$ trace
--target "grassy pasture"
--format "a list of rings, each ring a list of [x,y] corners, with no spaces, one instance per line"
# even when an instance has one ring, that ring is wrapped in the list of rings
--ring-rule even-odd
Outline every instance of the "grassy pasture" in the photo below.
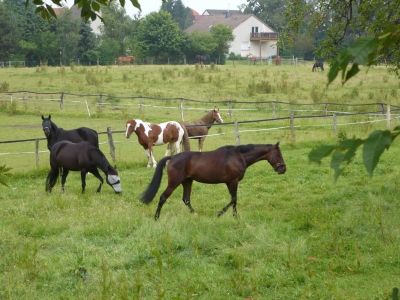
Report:
[[[161,103],[145,98],[146,107],[140,113],[137,99],[107,99],[111,103],[100,109],[96,97],[84,97],[92,114],[89,118],[85,103],[72,101],[83,99],[67,95],[64,109],[60,110],[58,101],[32,97],[25,101],[0,94],[0,141],[43,137],[40,114],[51,115],[57,126],[65,128],[88,126],[102,133],[110,126],[114,132],[117,161],[124,193],[116,196],[106,184],[100,194],[93,194],[99,182],[90,175],[87,180],[86,194],[80,195],[80,175],[72,172],[67,179],[65,194],[60,194],[60,182],[50,195],[43,191],[48,168],[48,154],[45,141],[40,141],[39,169],[35,167],[35,157],[33,142],[0,144],[0,163],[13,168],[7,180],[11,188],[0,187],[0,241],[0,298],[5,299],[359,299],[390,299],[391,289],[400,285],[398,247],[400,231],[398,192],[399,187],[398,142],[384,155],[371,180],[363,167],[360,152],[335,185],[328,160],[320,166],[309,163],[307,155],[314,146],[323,143],[335,143],[340,137],[367,136],[373,129],[386,129],[384,117],[363,115],[338,118],[338,134],[334,134],[332,118],[295,119],[295,137],[290,133],[289,120],[239,124],[241,143],[274,143],[279,140],[288,169],[285,175],[276,175],[266,161],[258,163],[248,169],[238,191],[238,218],[233,218],[231,210],[218,219],[215,214],[230,201],[226,186],[194,183],[191,202],[197,214],[192,216],[181,200],[182,189],[178,188],[164,206],[159,221],[153,220],[158,198],[146,207],[137,200],[151,179],[153,171],[146,168],[145,154],[133,135],[128,141],[123,134],[126,119],[133,117],[158,122],[171,119],[180,120],[179,99]],[[215,106],[220,107],[225,122],[266,119],[272,116],[271,104],[260,103],[271,100],[290,102],[291,106],[277,105],[276,117],[287,116],[290,108],[295,115],[319,114],[325,107],[318,102],[347,103],[370,103],[381,102],[398,105],[399,81],[386,73],[383,67],[371,69],[342,87],[337,82],[325,91],[326,73],[311,73],[311,66],[228,65],[211,70],[187,66],[154,66],[70,68],[0,69],[0,83],[8,83],[11,91],[19,90],[124,96],[183,98],[206,101],[211,103],[185,102],[185,121],[198,119]],[[205,143],[205,151],[228,144],[235,144],[234,125],[213,126]],[[225,100],[261,102],[253,105],[233,104],[233,115],[231,119]],[[102,151],[111,159],[105,133],[99,137]],[[354,106],[332,106],[332,110],[355,111]],[[165,154],[165,147],[155,147],[156,159]],[[259,92],[269,88],[262,81],[271,83],[272,93]],[[392,127],[400,123],[393,115]],[[197,150],[197,142],[191,141],[192,149]],[[296,105],[308,103],[316,105],[308,107]],[[165,177],[159,191],[166,187]]]

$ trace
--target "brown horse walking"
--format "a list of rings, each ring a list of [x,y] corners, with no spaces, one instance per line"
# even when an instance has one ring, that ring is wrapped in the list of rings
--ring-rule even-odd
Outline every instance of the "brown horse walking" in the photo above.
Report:
[[[209,130],[215,122],[223,123],[223,119],[222,119],[218,109],[214,109],[210,111],[200,119],[193,122],[180,122],[180,124],[185,126],[188,132],[188,136],[194,139],[198,139],[198,148],[200,152],[202,151],[204,142]],[[167,149],[167,153],[170,148],[168,144]]]
[[[190,203],[190,198],[193,181],[196,181],[209,184],[222,183],[226,184],[231,196],[231,202],[218,212],[219,217],[231,206],[233,207],[233,216],[236,216],[237,190],[239,182],[243,179],[247,168],[258,161],[267,160],[269,163],[278,174],[284,174],[286,171],[286,166],[280,150],[278,141],[277,145],[265,144],[256,145],[252,144],[239,146],[225,146],[213,151],[207,152],[185,152],[172,156],[167,156],[160,160],[158,164],[152,179],[148,187],[141,196],[141,201],[146,204],[150,203],[155,196],[160,186],[164,168],[169,160],[167,168],[168,180],[168,186],[160,197],[157,210],[155,214],[155,219],[159,218],[162,207],[168,198],[181,183],[183,187],[183,195],[182,200],[189,208],[192,213],[195,212]]]
[[[278,55],[275,59],[276,66],[282,65],[281,64],[281,57]]]
[[[122,57],[118,57],[118,67],[119,65],[120,67],[121,63],[125,63],[130,64],[135,61],[135,57],[133,56],[120,56]]]

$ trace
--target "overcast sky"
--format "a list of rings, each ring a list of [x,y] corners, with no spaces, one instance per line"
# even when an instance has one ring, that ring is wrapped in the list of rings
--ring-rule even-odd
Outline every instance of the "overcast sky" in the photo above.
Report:
[[[246,0],[186,0],[182,0],[184,6],[188,6],[196,11],[201,14],[207,9],[226,9],[237,10],[239,5],[246,3]],[[162,0],[139,0],[142,10],[142,17],[154,11],[158,11],[162,3]],[[126,0],[125,8],[128,15],[132,17],[134,14],[138,14],[139,10],[131,5],[130,0]],[[68,7],[72,6],[75,0],[66,0]]]

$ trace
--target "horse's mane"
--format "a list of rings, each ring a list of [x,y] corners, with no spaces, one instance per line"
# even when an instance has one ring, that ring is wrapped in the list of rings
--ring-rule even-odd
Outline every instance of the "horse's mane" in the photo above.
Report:
[[[223,146],[217,149],[225,149],[229,150],[234,149],[239,149],[237,150],[241,153],[246,153],[253,150],[255,146],[254,144],[249,144],[245,145],[241,145],[237,146],[229,145]]]

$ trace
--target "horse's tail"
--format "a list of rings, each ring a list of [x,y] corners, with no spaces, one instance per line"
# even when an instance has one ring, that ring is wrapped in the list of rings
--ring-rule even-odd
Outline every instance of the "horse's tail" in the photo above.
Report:
[[[180,124],[184,131],[183,140],[182,138],[183,150],[186,151],[190,151],[190,145],[189,134],[188,134],[186,126],[181,122]]]
[[[59,175],[59,169],[58,167],[56,168],[52,168],[49,173],[46,180],[46,191],[51,192],[52,189],[55,185],[58,179]]]
[[[151,202],[157,193],[160,186],[163,173],[163,170],[166,165],[167,161],[171,159],[171,156],[166,156],[158,162],[157,166],[154,173],[153,177],[149,185],[145,191],[141,194],[140,199],[142,203],[147,204]]]

